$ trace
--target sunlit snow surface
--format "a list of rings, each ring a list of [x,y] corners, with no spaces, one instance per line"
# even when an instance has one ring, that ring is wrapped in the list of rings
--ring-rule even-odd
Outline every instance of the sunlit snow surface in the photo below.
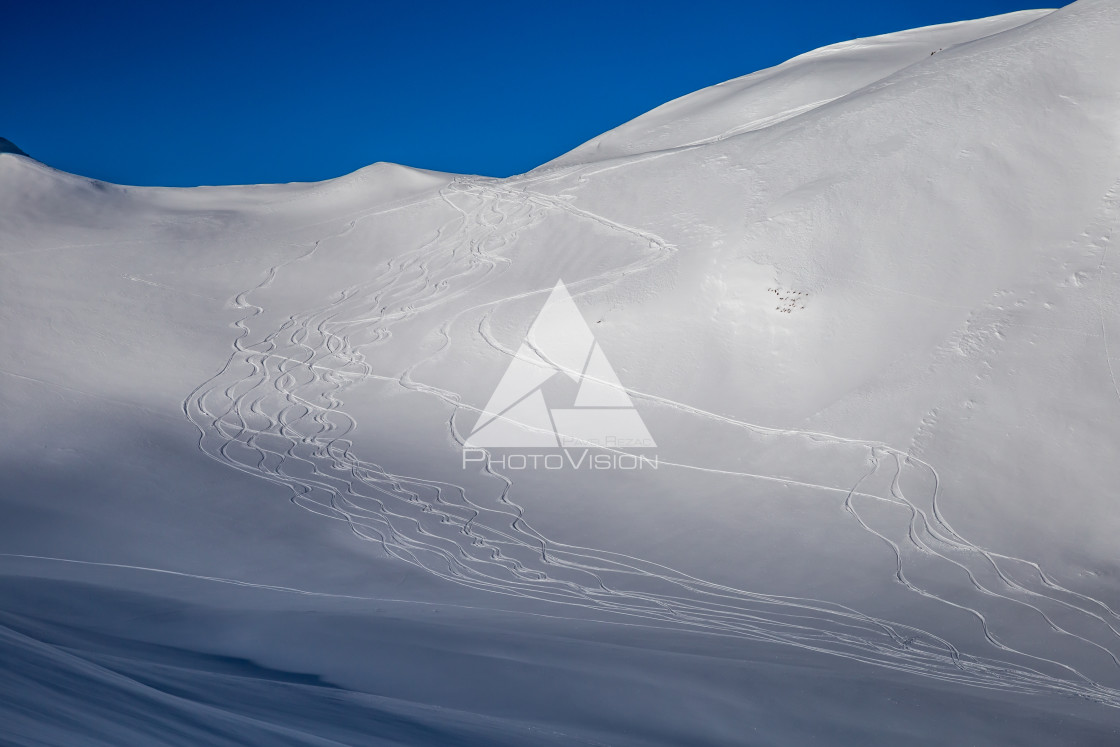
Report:
[[[1120,211],[1120,6],[1084,0],[1058,12],[1036,11],[840,44],[667,104],[530,173],[502,180],[439,174],[381,163],[327,183],[184,189],[118,187],[59,172],[16,153],[0,153],[0,414],[4,481],[0,547],[0,738],[18,744],[1109,744],[1120,738],[1120,513],[1114,506],[1120,478],[1120,261],[1111,244]],[[464,470],[462,447],[510,362],[520,351],[539,309],[561,278],[656,442],[657,470]]]

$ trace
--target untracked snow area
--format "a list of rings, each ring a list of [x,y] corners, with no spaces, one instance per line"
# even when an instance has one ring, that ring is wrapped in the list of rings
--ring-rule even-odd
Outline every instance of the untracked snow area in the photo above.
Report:
[[[384,163],[320,183],[174,189],[118,186],[58,172],[0,140],[0,502],[0,741],[16,744],[401,744],[1102,745],[1120,742],[1120,510],[1120,251],[1120,4],[1082,0],[1058,11],[1034,11],[838,44],[671,102],[524,175],[501,179],[433,173]],[[553,365],[528,330],[561,280],[605,359],[656,444],[656,469],[531,469],[464,461],[464,447],[508,367]],[[560,376],[541,385],[555,402],[579,396]]]

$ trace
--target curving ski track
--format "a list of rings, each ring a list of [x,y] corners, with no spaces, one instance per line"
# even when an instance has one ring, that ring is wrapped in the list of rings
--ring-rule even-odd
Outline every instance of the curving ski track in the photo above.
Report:
[[[394,325],[471,293],[512,261],[502,252],[549,211],[563,211],[649,247],[644,259],[574,285],[597,289],[664,261],[675,249],[655,235],[573,206],[569,201],[529,191],[533,176],[519,180],[458,179],[439,194],[455,215],[428,243],[400,254],[367,281],[340,291],[325,307],[295,315],[255,343],[252,321],[264,311],[250,300],[254,292],[268,287],[284,266],[272,267],[262,282],[234,299],[246,313],[235,325],[239,332],[224,368],[184,399],[183,412],[199,429],[198,447],[207,457],[290,489],[292,502],[308,511],[346,523],[357,537],[379,544],[390,555],[468,588],[596,610],[654,625],[779,643],[966,685],[1026,693],[1057,692],[1120,707],[1120,691],[1098,683],[1061,659],[1011,646],[988,623],[991,604],[1011,605],[1042,622],[1053,638],[1087,647],[1120,669],[1120,616],[1104,602],[1062,587],[1031,561],[986,551],[967,541],[950,526],[940,509],[941,479],[932,465],[888,445],[805,431],[769,428],[706,412],[679,402],[632,390],[628,394],[683,413],[768,437],[806,439],[848,450],[867,463],[866,475],[850,488],[800,482],[795,484],[834,493],[859,526],[892,548],[895,580],[910,591],[972,614],[991,652],[985,657],[963,653],[951,642],[928,631],[876,618],[834,602],[756,593],[706,581],[640,558],[552,541],[535,530],[513,498],[510,478],[491,471],[497,487],[490,495],[469,495],[464,486],[397,474],[357,455],[350,436],[357,424],[344,410],[342,394],[355,382],[374,377],[438,397],[453,407],[447,428],[461,445],[455,414],[467,408],[456,393],[413,380],[413,371],[452,347],[451,329],[467,308],[441,326],[442,348],[392,378],[376,374],[367,357],[392,336]],[[955,580],[953,600],[933,593],[907,575],[917,564]],[[907,529],[902,533],[877,526],[869,508],[884,505],[907,513]],[[738,473],[662,461],[672,468],[719,472],[748,479],[795,482],[767,475]],[[360,216],[289,264],[311,258],[322,244],[352,231]],[[515,356],[489,333],[487,313],[478,328],[482,338],[506,355]],[[863,485],[886,477],[890,489],[872,492]],[[484,307],[548,291],[543,287]],[[931,486],[917,491],[903,486],[920,481]]]

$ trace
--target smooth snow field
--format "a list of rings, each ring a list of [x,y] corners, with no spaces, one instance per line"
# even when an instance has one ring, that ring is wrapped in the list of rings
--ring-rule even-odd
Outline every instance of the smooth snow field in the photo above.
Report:
[[[322,183],[179,189],[123,187],[57,171],[0,140],[0,743],[18,745],[1120,745],[1120,247],[1120,3],[1082,0],[1059,11],[1033,11],[837,44],[673,101],[526,174],[505,179],[450,175],[383,163]],[[601,421],[604,412],[645,443],[596,445],[593,436]],[[557,459],[525,467],[523,444]]]

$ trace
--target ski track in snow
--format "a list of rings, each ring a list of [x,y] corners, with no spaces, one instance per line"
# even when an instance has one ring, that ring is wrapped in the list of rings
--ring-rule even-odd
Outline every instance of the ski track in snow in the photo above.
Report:
[[[664,461],[668,467],[787,483],[843,495],[843,507],[866,532],[890,546],[895,558],[894,580],[912,592],[971,614],[992,651],[990,657],[964,654],[951,642],[928,631],[873,617],[834,602],[751,592],[699,579],[645,559],[552,541],[536,531],[512,496],[512,479],[486,468],[498,487],[494,495],[474,496],[461,485],[397,474],[358,456],[349,437],[357,422],[342,409],[345,388],[364,379],[380,379],[442,399],[453,408],[447,424],[452,437],[462,446],[455,414],[468,409],[456,393],[413,380],[413,371],[451,349],[453,325],[467,312],[488,308],[477,329],[485,341],[505,355],[516,356],[489,332],[490,313],[504,302],[549,292],[550,286],[461,310],[441,326],[442,347],[394,377],[377,374],[365,356],[392,337],[394,325],[469,294],[512,261],[502,251],[550,212],[561,211],[649,247],[648,256],[615,270],[570,284],[584,294],[661,263],[676,250],[658,236],[525,188],[540,176],[502,181],[463,177],[442,189],[439,196],[455,213],[429,242],[392,258],[371,280],[342,290],[322,308],[292,316],[256,343],[251,325],[265,310],[249,300],[287,267],[311,259],[322,244],[343,237],[374,210],[349,221],[342,230],[316,241],[303,255],[270,269],[260,284],[237,295],[235,305],[247,313],[233,325],[239,331],[224,368],[183,400],[183,412],[199,429],[198,449],[216,461],[290,489],[293,504],[326,518],[345,522],[356,537],[378,544],[386,553],[451,582],[474,589],[609,613],[642,624],[779,643],[961,684],[1024,693],[1062,693],[1120,707],[1120,691],[1099,684],[1066,662],[1004,643],[984,614],[991,604],[1012,605],[1043,623],[1054,637],[1091,648],[1119,666],[1120,616],[1104,602],[1062,587],[1033,562],[983,550],[957,534],[940,511],[941,479],[933,465],[888,445],[801,430],[770,428],[711,413],[661,397],[627,389],[630,396],[754,434],[836,445],[867,461],[867,473],[850,489]],[[952,580],[961,598],[937,596],[909,578],[908,569],[919,563]],[[876,527],[867,507],[884,505],[907,512],[909,524],[903,533]],[[912,474],[933,485],[912,499],[903,490],[903,478]],[[885,496],[860,490],[865,483],[887,474],[891,486]]]

